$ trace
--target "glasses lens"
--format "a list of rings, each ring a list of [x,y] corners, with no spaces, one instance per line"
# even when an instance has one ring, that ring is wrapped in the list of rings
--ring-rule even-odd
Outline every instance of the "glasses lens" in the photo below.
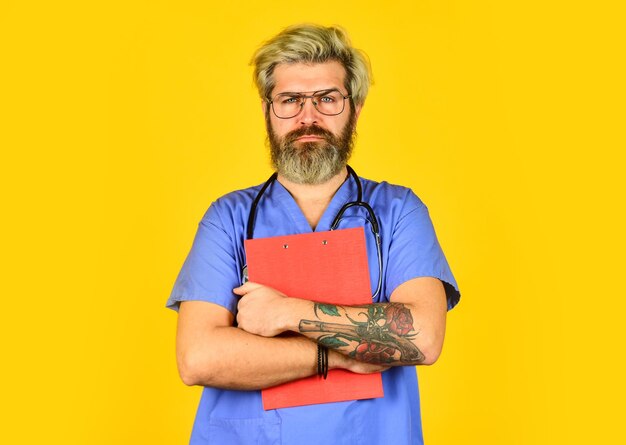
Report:
[[[274,98],[272,102],[273,109],[277,117],[282,118],[290,118],[296,116],[301,110],[304,99],[301,95],[293,94],[284,94],[280,93]]]
[[[324,92],[316,93],[313,98],[315,106],[320,113],[327,115],[335,115],[339,114],[343,111],[344,105],[344,98],[337,90],[333,90]]]

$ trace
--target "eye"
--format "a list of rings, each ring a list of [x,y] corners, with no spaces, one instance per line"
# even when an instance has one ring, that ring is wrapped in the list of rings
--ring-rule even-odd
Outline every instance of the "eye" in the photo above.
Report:
[[[319,98],[320,102],[327,103],[332,103],[336,101],[336,99],[334,96],[330,95],[326,95]]]
[[[292,104],[296,104],[300,102],[300,97],[298,96],[285,96],[280,99],[280,103],[283,104],[287,105]]]

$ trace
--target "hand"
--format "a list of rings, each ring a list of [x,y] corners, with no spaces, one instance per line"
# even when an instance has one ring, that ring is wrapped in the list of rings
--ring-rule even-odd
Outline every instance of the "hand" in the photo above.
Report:
[[[333,350],[329,350],[329,368],[332,369],[338,368],[345,369],[358,374],[369,374],[388,370],[391,367],[383,365],[367,363],[356,360]]]
[[[237,307],[238,311],[236,319],[238,324],[238,327],[250,333],[266,337],[273,337],[289,329],[289,320],[293,319],[294,311],[294,302],[300,300],[289,298],[280,292],[267,286],[252,282],[248,282],[232,291],[241,297]]]

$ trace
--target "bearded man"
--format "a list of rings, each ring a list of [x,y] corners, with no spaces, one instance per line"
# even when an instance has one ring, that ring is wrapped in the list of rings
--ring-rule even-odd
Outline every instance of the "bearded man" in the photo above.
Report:
[[[253,56],[254,77],[262,100],[275,175],[265,184],[228,194],[212,204],[201,221],[192,248],[179,275],[167,305],[178,311],[177,356],[180,375],[185,384],[204,386],[191,438],[191,444],[423,444],[417,380],[414,366],[434,364],[442,349],[447,311],[459,302],[459,290],[438,242],[426,207],[409,188],[359,178],[347,164],[352,150],[356,125],[370,85],[370,67],[363,53],[352,47],[345,32],[337,27],[301,25],[288,28],[261,46]],[[340,208],[360,196],[373,212],[359,205],[349,209],[339,228],[378,224],[380,240],[367,243],[370,266],[382,258],[381,268],[369,267],[372,286],[376,290],[371,304],[356,306],[321,305],[247,280],[244,244],[251,211],[254,239],[329,230]],[[342,369],[361,374],[381,372],[385,397],[264,410],[260,390],[320,373],[320,356],[328,369]],[[354,329],[355,341],[321,345],[319,333],[301,329],[303,320],[323,320],[330,313],[336,326],[371,322],[374,329]],[[385,328],[385,343],[371,333]]]

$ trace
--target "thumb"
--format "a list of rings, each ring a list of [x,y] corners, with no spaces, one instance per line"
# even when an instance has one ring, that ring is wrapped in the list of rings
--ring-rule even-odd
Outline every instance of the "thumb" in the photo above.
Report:
[[[237,295],[243,296],[244,295],[252,291],[261,287],[262,285],[252,282],[249,281],[244,284],[240,286],[233,289],[233,292]]]

